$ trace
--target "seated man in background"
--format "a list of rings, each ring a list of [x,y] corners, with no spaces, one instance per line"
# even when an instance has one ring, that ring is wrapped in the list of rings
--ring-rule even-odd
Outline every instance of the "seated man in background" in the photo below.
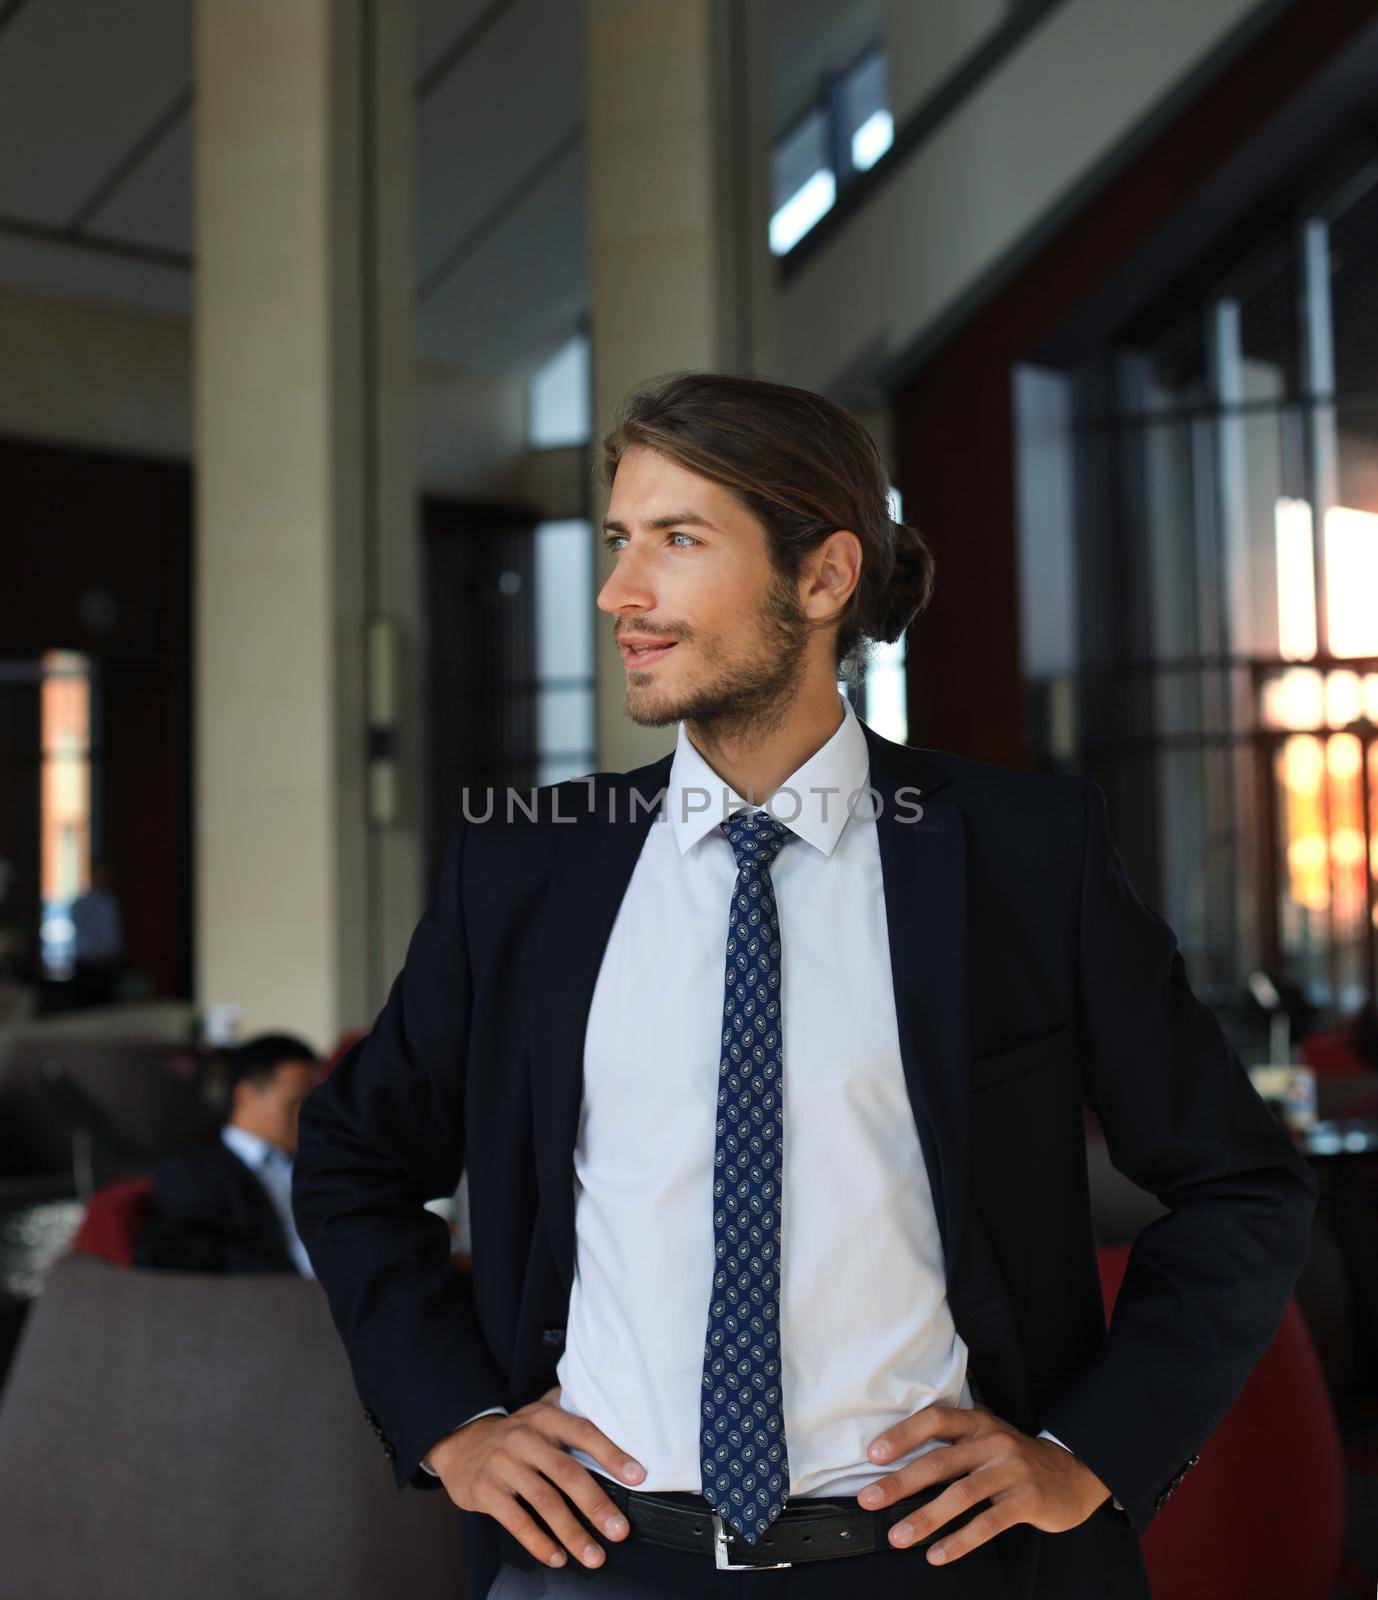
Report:
[[[290,1199],[299,1107],[321,1076],[319,1058],[307,1043],[289,1034],[262,1034],[235,1048],[230,1054],[231,1094],[229,1115],[215,1144],[192,1146],[164,1158],[155,1170],[148,1222],[134,1242],[133,1259],[135,1266],[206,1272],[296,1272],[314,1278],[312,1266],[295,1228]]]

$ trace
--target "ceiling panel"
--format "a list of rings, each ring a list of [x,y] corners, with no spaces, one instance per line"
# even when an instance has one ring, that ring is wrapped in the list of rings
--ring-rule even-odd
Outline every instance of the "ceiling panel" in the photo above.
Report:
[[[183,0],[28,0],[0,32],[0,214],[58,226],[66,225],[187,87],[192,58],[190,2]]]
[[[95,233],[190,256],[194,248],[193,183],[195,112],[193,105],[170,129],[90,219],[86,227]]]
[[[0,284],[30,291],[175,314],[191,315],[191,275],[184,270],[155,266],[117,256],[96,254],[88,250],[27,240],[0,232]]]
[[[488,14],[499,15],[503,9],[522,0],[414,0],[414,45],[415,74],[418,80],[434,69],[451,45],[467,34]]]
[[[425,282],[448,254],[492,220],[513,190],[518,189],[579,122],[581,110],[580,7],[569,0],[515,0],[419,106],[419,191],[418,277]]]
[[[563,157],[420,308],[418,333],[426,359],[481,373],[526,377],[570,334],[586,307],[583,143],[578,141]]]

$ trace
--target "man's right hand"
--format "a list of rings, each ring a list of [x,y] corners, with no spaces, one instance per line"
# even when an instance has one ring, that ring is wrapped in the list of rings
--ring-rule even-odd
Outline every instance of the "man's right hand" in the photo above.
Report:
[[[562,1490],[590,1522],[616,1541],[630,1534],[626,1519],[592,1473],[566,1451],[573,1445],[594,1458],[614,1476],[632,1485],[645,1477],[644,1468],[618,1448],[589,1420],[565,1411],[557,1404],[561,1388],[558,1384],[539,1399],[507,1416],[493,1414],[475,1418],[437,1443],[426,1455],[453,1502],[463,1509],[491,1515],[544,1565],[563,1566],[566,1549],[587,1567],[598,1567],[604,1559],[604,1549],[591,1539],[558,1491]],[[528,1512],[523,1501],[542,1516],[549,1530]]]

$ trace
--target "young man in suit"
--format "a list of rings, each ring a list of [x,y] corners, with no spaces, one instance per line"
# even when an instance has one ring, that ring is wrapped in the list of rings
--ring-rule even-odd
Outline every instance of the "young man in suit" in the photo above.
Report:
[[[200,1272],[294,1272],[314,1277],[312,1265],[296,1229],[291,1207],[292,1166],[297,1146],[299,1108],[320,1077],[319,1059],[308,1043],[288,1034],[263,1033],[230,1052],[230,1112],[215,1143],[187,1147],[164,1158],[155,1170],[148,1221],[135,1240],[133,1259],[138,1266]]]
[[[815,394],[743,376],[683,373],[632,395],[603,444],[612,570],[598,598],[624,654],[628,716],[677,733],[674,753],[643,767],[472,802],[449,844],[437,888],[376,1024],[304,1106],[295,1213],[398,1487],[443,1488],[461,1510],[474,1594],[741,1595],[740,1584],[789,1595],[1147,1596],[1139,1536],[1191,1465],[1273,1336],[1305,1256],[1318,1185],[1187,979],[1172,931],[1134,891],[1109,835],[1102,789],[1073,774],[1031,774],[887,740],[858,720],[837,679],[855,680],[869,640],[895,640],[928,602],[935,564],[921,535],[889,517],[886,474],[874,444],[848,412]],[[1097,1110],[1116,1166],[1171,1207],[1137,1239],[1107,1333],[1088,1200],[1084,1105]],[[473,1275],[453,1273],[445,1224],[424,1206],[452,1189],[469,1172]]]

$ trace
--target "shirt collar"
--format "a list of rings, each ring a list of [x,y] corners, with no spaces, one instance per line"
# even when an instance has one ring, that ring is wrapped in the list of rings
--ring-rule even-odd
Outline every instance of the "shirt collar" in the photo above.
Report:
[[[869,752],[862,726],[849,699],[839,692],[843,720],[829,739],[774,791],[774,808],[766,807],[765,797],[749,805],[711,766],[690,740],[683,719],[678,726],[677,742],[666,787],[665,799],[681,856],[736,810],[772,809],[778,820],[827,856],[831,854],[847,821],[849,797],[866,786],[869,773]]]
[[[255,1133],[236,1124],[226,1123],[221,1127],[221,1140],[250,1167],[256,1169],[276,1158],[280,1161],[289,1160],[287,1153]]]

